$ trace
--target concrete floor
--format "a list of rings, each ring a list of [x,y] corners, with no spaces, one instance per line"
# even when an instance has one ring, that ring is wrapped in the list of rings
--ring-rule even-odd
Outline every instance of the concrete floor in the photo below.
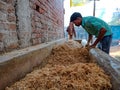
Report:
[[[120,60],[120,46],[113,46],[112,48],[111,46],[110,53],[111,56]]]

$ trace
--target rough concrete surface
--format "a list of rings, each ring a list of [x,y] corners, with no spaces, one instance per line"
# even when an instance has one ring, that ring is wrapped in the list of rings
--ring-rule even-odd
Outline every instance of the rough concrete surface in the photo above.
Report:
[[[114,58],[102,51],[98,49],[92,49],[91,48],[90,53],[93,58],[95,58],[95,59],[99,66],[100,65],[106,72],[107,73],[111,76],[111,82],[113,86],[113,90],[120,90],[120,61],[118,61],[118,60]]]
[[[4,55],[0,56],[0,62],[1,60],[0,65],[0,90],[2,90],[7,86],[11,85],[11,84],[25,76],[26,74],[32,71],[34,67],[40,64],[41,64],[41,63],[43,60],[44,59],[49,55],[54,45],[64,42],[64,39],[60,39],[62,40],[53,41],[55,42],[50,42],[35,46],[24,49],[23,50],[19,50],[14,52],[8,53]]]
[[[111,47],[110,51],[110,55],[115,58],[119,60],[120,62],[120,45],[115,46]]]

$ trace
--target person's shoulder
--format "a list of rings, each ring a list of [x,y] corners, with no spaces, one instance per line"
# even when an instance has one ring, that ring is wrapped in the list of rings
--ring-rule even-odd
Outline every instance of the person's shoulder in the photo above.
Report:
[[[102,23],[103,20],[97,17],[93,16],[89,16],[85,17],[89,20],[94,21],[101,21]]]
[[[91,20],[89,21],[94,20],[94,17],[92,16],[85,16],[87,17],[83,17],[83,21],[87,22],[87,21]]]
[[[86,17],[95,17],[93,16],[83,16]]]
[[[83,19],[87,19],[94,18],[94,16],[87,16],[83,17]]]

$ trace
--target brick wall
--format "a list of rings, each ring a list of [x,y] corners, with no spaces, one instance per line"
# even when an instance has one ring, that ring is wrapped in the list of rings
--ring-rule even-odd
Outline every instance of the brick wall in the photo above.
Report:
[[[25,48],[26,47],[35,45],[39,44],[56,40],[63,38],[64,38],[64,33],[63,29],[64,25],[64,15],[63,4],[63,0],[0,0],[0,52],[6,52],[11,51],[17,49]]]
[[[30,5],[32,10],[32,43],[33,45],[36,44],[42,43],[55,40],[65,37],[62,35],[64,35],[63,32],[63,20],[64,22],[63,14],[64,16],[63,12],[64,14],[63,9],[63,0],[29,0],[31,1]]]
[[[18,41],[16,29],[16,21],[15,10],[15,6],[14,8],[15,3],[14,0],[0,0],[0,51],[4,52],[2,51],[8,51],[18,47]]]

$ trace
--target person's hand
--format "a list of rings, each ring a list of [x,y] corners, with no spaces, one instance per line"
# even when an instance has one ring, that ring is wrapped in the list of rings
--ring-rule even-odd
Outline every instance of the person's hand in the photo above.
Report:
[[[93,45],[86,44],[85,47],[89,50],[96,47],[96,45],[92,44]]]
[[[89,47],[89,46],[88,42],[85,46],[85,47]]]
[[[97,46],[93,44],[88,47],[92,48],[95,48]]]

